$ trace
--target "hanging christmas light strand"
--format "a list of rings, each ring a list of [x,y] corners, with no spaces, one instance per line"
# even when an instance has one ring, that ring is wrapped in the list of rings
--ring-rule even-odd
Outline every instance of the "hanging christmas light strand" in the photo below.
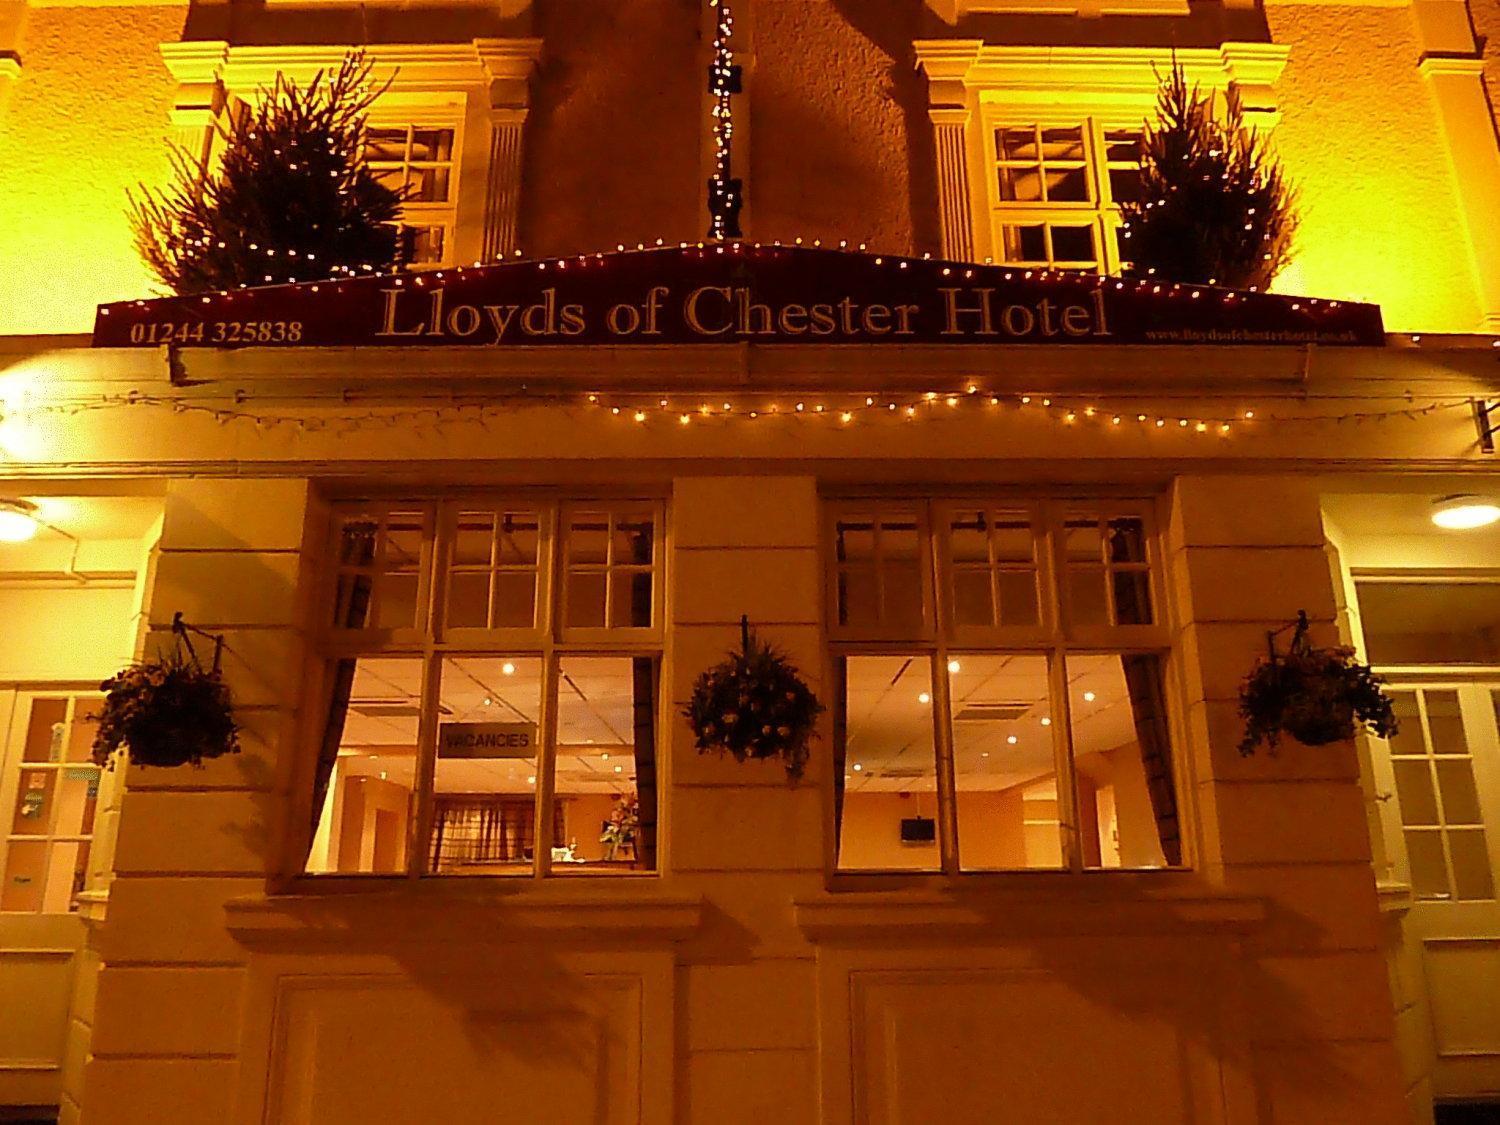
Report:
[[[1472,411],[1471,399],[1434,400],[1391,408],[1312,413],[1280,413],[1268,407],[1176,411],[1148,410],[1103,396],[1080,398],[1045,395],[991,394],[972,382],[953,392],[930,391],[915,395],[859,395],[811,396],[732,393],[685,395],[681,393],[533,393],[475,401],[452,395],[440,402],[417,405],[371,403],[357,409],[346,397],[309,399],[297,413],[248,408],[237,398],[219,400],[136,393],[79,398],[31,405],[3,416],[8,424],[48,415],[77,416],[104,410],[150,408],[210,418],[219,423],[248,422],[262,428],[289,427],[299,432],[343,432],[499,420],[528,409],[561,408],[573,415],[601,414],[625,425],[679,429],[696,425],[803,423],[838,428],[886,422],[897,424],[955,421],[978,412],[987,417],[1038,418],[1066,428],[1157,434],[1218,435],[1296,424],[1356,424],[1418,419],[1447,411]]]
[[[714,27],[708,89],[714,100],[711,111],[714,152],[714,173],[708,183],[709,239],[716,241],[739,238],[741,234],[739,215],[743,201],[742,181],[733,176],[732,151],[734,130],[733,97],[742,91],[742,68],[734,63],[731,42],[734,32],[734,19],[728,0],[709,0],[710,12]]]

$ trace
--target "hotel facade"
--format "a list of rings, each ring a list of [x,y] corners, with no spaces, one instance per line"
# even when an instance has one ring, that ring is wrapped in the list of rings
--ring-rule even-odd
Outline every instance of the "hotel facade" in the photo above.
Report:
[[[708,75],[720,11],[688,0],[180,3],[0,0],[0,810],[0,1114],[65,1122],[1027,1122],[1398,1123],[1500,1099],[1500,527],[1442,528],[1432,516],[1500,501],[1500,153],[1492,111],[1494,0],[735,0],[733,128],[743,239],[705,238],[715,154]],[[167,182],[171,147],[212,168],[222,123],[282,74],[304,82],[360,47],[385,84],[371,115],[370,162],[407,195],[402,219],[420,261],[404,274],[163,300],[132,246],[125,191]],[[1132,197],[1139,134],[1172,61],[1265,136],[1299,190],[1296,254],[1268,294],[1122,279],[1118,204]],[[101,681],[132,661],[186,644],[173,621],[231,687],[243,749],[194,769],[91,764]],[[1240,683],[1304,612],[1314,644],[1350,646],[1387,678],[1400,733],[1241,755]],[[740,646],[745,626],[789,656],[824,706],[804,775],[698,750],[684,712],[700,674]]]

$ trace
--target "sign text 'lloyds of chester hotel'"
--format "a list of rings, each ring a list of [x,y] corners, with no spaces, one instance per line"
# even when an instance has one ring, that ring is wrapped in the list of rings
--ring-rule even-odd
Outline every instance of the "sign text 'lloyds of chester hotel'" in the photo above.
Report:
[[[247,289],[218,294],[101,305],[95,328],[95,346],[268,347],[535,346],[721,343],[798,344],[1382,344],[1380,312],[1374,306],[1002,266],[984,266],[814,249],[734,245],[621,253]]]

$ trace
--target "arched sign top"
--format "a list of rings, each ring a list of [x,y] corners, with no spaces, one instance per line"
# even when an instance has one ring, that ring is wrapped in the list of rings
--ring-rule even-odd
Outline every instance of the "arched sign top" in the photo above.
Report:
[[[709,243],[351,279],[253,288],[212,295],[116,303],[99,307],[93,342],[97,347],[566,346],[697,344],[921,344],[1382,345],[1384,336],[1379,309],[1373,305],[993,265],[978,265],[812,247]]]

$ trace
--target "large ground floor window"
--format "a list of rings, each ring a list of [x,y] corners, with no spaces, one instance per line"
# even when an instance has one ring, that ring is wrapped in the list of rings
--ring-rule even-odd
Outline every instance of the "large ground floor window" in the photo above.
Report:
[[[656,870],[658,717],[660,672],[659,511],[652,502],[521,503],[450,502],[352,506],[338,515],[328,596],[326,709],[313,782],[313,832],[305,870],[312,873],[554,875]]]
[[[1147,508],[1061,502],[1053,503],[839,503],[831,521],[830,599],[835,608],[834,778],[839,870],[956,872],[1169,867],[1184,862],[1164,683],[1165,635],[1158,611],[1156,549]]]

